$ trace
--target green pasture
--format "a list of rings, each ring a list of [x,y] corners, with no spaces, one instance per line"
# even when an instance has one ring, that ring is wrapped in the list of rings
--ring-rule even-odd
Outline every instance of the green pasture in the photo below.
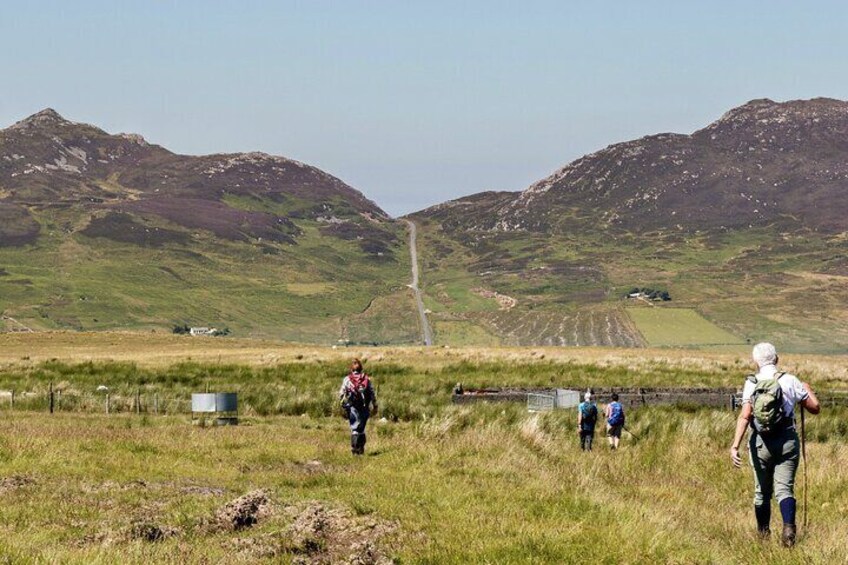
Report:
[[[737,337],[711,323],[693,309],[671,308],[659,306],[653,307],[628,307],[627,312],[651,347],[686,347],[740,345],[744,343]]]

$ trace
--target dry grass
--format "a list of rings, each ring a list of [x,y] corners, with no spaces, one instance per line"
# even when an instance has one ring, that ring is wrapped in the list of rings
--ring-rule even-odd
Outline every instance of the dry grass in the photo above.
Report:
[[[587,384],[651,383],[673,378],[682,383],[737,383],[748,367],[745,353],[571,348],[330,348],[233,339],[195,339],[168,335],[47,333],[0,335],[0,388],[13,383],[18,391],[44,389],[49,378],[67,390],[89,390],[105,379],[134,386],[136,381],[180,397],[211,379],[213,386],[237,389],[245,405],[242,426],[202,430],[189,424],[188,416],[116,415],[4,411],[0,423],[0,554],[10,562],[131,563],[345,562],[474,563],[652,562],[697,563],[832,563],[844,558],[844,533],[848,527],[848,499],[842,471],[848,464],[846,409],[809,419],[810,527],[793,552],[754,539],[749,470],[733,470],[726,453],[734,425],[733,414],[724,410],[649,408],[631,412],[628,425],[641,439],[624,436],[624,449],[611,454],[599,436],[594,454],[580,453],[571,411],[529,416],[520,405],[449,406],[448,394],[457,374],[468,384],[545,385],[572,378]],[[346,361],[355,355],[368,359],[388,421],[371,423],[367,457],[350,457],[345,422],[332,414],[333,394]],[[829,388],[846,388],[845,357],[792,356],[786,366]],[[249,526],[222,529],[214,524],[234,506]]]
[[[844,559],[844,533],[848,527],[848,497],[840,471],[848,464],[848,447],[837,427],[845,412],[810,420],[811,435],[824,438],[810,443],[810,527],[793,551],[755,540],[750,500],[750,470],[733,470],[725,451],[734,422],[730,412],[647,410],[632,415],[631,426],[642,440],[625,437],[621,451],[609,452],[600,440],[591,455],[579,452],[571,412],[528,416],[519,406],[452,407],[439,417],[416,423],[375,423],[371,429],[368,455],[357,459],[348,454],[345,427],[340,419],[290,417],[252,420],[234,429],[196,429],[181,418],[142,419],[128,416],[14,414],[0,421],[0,476],[5,487],[0,514],[0,552],[12,562],[131,563],[168,563],[341,562],[366,556],[360,563],[382,562],[388,556],[407,563],[565,563],[584,561],[619,563],[834,563]],[[218,527],[220,515],[235,507],[250,518],[237,528]]]
[[[343,362],[355,356],[378,363],[397,363],[418,370],[436,370],[461,362],[478,363],[502,363],[507,367],[514,364],[553,363],[585,365],[596,365],[602,368],[623,368],[637,372],[649,371],[658,367],[721,374],[732,373],[735,378],[751,370],[748,347],[729,352],[702,351],[674,349],[639,349],[587,347],[474,347],[452,348],[396,347],[333,347],[291,344],[272,341],[225,338],[198,338],[151,333],[107,332],[83,333],[69,332],[0,334],[0,367],[31,365],[54,359],[67,362],[108,361],[132,362],[144,367],[163,367],[186,361],[202,363],[239,364],[254,367],[276,366],[283,363]],[[808,378],[812,381],[848,385],[848,356],[797,355],[792,353],[781,360],[783,368]]]

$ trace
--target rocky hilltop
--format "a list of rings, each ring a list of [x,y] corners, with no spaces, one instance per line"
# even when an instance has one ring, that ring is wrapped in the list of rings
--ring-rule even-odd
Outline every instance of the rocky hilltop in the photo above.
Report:
[[[146,141],[138,134],[111,135],[96,127],[67,120],[49,107],[0,132],[0,216],[9,221],[0,224],[0,245],[19,245],[36,240],[40,228],[29,210],[34,208],[83,205],[93,213],[90,233],[106,235],[111,225],[141,229],[137,215],[155,216],[189,230],[204,230],[230,240],[258,240],[293,243],[298,230],[291,220],[297,218],[327,221],[328,225],[351,221],[369,227],[385,222],[389,217],[375,204],[337,178],[315,168],[290,159],[255,152],[201,156],[178,155]]]
[[[807,101],[775,102],[767,99],[755,100],[732,110],[713,123],[690,135],[663,133],[613,145],[576,160],[520,193],[486,193],[449,202],[418,213],[437,220],[448,229],[492,231],[565,232],[587,226],[641,232],[664,229],[691,232],[702,230],[721,230],[778,225],[788,229],[803,228],[830,233],[848,231],[848,102],[821,98]]]

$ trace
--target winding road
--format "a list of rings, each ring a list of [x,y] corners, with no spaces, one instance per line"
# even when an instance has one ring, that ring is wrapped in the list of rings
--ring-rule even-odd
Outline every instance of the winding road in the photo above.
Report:
[[[417,255],[417,225],[412,221],[408,220],[404,220],[408,225],[410,233],[410,247],[412,274],[412,281],[409,287],[413,290],[421,323],[423,342],[425,346],[429,346],[433,345],[433,341],[432,332],[426,314],[421,292],[419,288],[419,269]]]

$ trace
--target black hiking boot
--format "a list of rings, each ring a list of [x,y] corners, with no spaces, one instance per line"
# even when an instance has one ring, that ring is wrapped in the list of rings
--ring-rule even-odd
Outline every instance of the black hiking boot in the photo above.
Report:
[[[364,454],[365,446],[367,439],[367,437],[365,433],[360,433],[359,436],[358,448],[358,452],[360,455]]]
[[[359,434],[355,433],[351,433],[351,452],[355,455],[359,454]]]
[[[795,545],[796,537],[796,524],[784,524],[782,534],[781,540],[784,547],[792,547]]]

